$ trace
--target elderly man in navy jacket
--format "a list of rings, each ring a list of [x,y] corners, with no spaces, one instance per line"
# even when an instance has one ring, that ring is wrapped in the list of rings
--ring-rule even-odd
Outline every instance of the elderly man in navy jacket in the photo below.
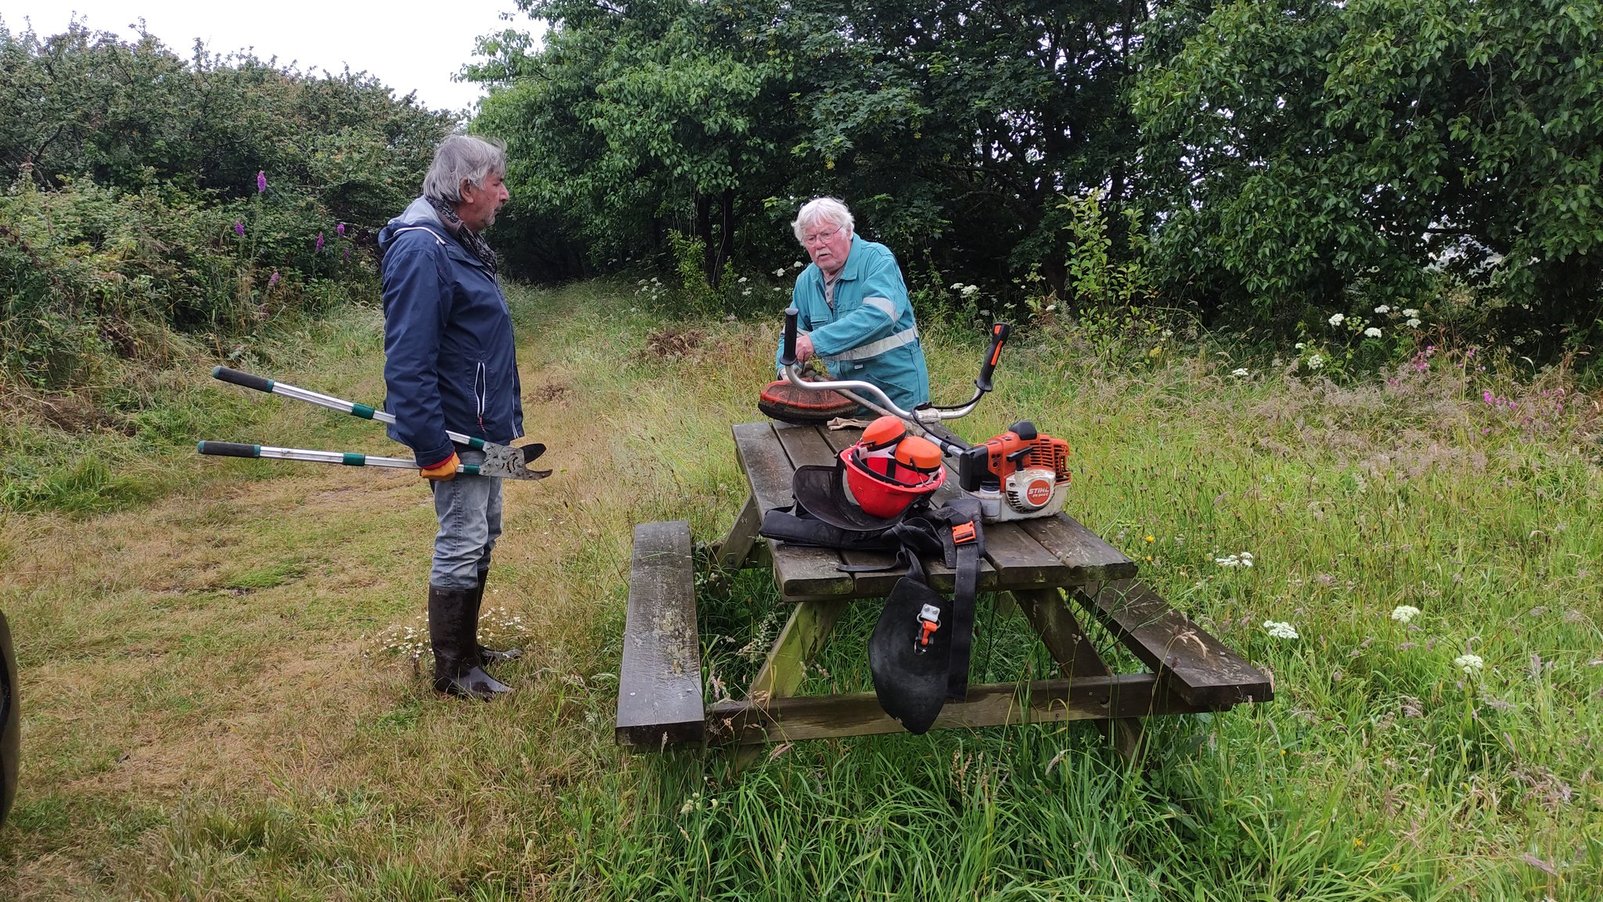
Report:
[[[517,650],[494,652],[477,644],[477,625],[492,550],[501,531],[502,505],[500,479],[456,474],[459,464],[481,462],[483,452],[454,445],[445,433],[450,430],[505,444],[522,435],[522,412],[511,317],[498,283],[496,257],[481,235],[510,196],[503,182],[506,166],[504,146],[476,137],[455,134],[440,143],[418,199],[380,231],[385,332],[386,410],[397,418],[390,435],[410,448],[432,490],[439,523],[429,581],[428,616],[437,691],[488,700],[512,690],[485,672],[483,665],[517,656]]]

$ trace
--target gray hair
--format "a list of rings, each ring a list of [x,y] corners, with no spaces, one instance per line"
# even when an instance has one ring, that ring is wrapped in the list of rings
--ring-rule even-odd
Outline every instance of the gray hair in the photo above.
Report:
[[[850,211],[844,203],[838,199],[830,197],[819,197],[807,202],[801,208],[795,221],[791,224],[794,235],[799,242],[803,242],[805,233],[814,226],[825,223],[837,226],[845,226],[850,233],[854,226],[854,219]]]
[[[461,183],[466,181],[479,188],[492,173],[505,177],[506,167],[505,144],[498,140],[469,135],[449,135],[438,145],[431,165],[423,181],[422,189],[425,196],[453,203],[461,201]]]

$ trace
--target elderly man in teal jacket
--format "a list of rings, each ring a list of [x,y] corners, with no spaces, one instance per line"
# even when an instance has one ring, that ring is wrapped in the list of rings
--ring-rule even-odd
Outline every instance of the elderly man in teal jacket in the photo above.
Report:
[[[834,379],[869,381],[882,389],[895,405],[907,411],[929,402],[928,371],[908,293],[894,254],[885,246],[856,236],[852,214],[840,200],[820,197],[802,206],[792,230],[813,262],[798,276],[791,302],[799,310],[797,352],[800,361],[820,357]]]

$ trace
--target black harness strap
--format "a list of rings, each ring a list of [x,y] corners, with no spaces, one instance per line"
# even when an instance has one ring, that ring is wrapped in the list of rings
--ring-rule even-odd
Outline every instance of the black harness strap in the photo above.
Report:
[[[802,482],[796,482],[797,504],[764,512],[759,534],[786,543],[843,550],[896,551],[895,560],[885,565],[841,564],[837,568],[846,573],[902,570],[907,578],[928,587],[928,579],[919,558],[940,554],[946,566],[954,570],[954,591],[940,628],[949,635],[950,655],[946,692],[948,698],[962,700],[967,695],[979,567],[985,548],[980,502],[968,494],[960,495],[944,505],[932,507],[920,503],[900,517],[877,524],[843,516],[841,501],[830,496],[813,502],[829,506],[824,514],[835,523],[817,518],[802,502],[803,497],[817,493],[803,490]],[[909,643],[913,642],[918,626],[910,619],[906,625]],[[798,469],[800,478],[815,478],[823,474],[804,474]],[[843,528],[846,523],[860,528]]]
[[[978,499],[965,495],[954,499],[940,510],[946,511],[949,528],[942,537],[953,545],[954,589],[952,611],[952,640],[948,690],[948,698],[965,700],[968,686],[979,564],[984,552],[984,541],[980,503]]]

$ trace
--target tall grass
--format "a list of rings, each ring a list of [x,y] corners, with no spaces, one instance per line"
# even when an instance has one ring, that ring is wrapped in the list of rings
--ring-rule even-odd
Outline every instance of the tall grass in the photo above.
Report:
[[[1148,583],[1275,676],[1276,701],[1208,715],[1148,721],[1146,766],[1126,765],[1088,723],[794,743],[737,772],[724,752],[620,753],[610,740],[633,523],[688,518],[698,542],[718,539],[745,498],[728,425],[757,418],[752,397],[770,370],[776,320],[666,320],[621,284],[516,293],[529,434],[550,445],[551,480],[508,486],[508,530],[497,550],[488,603],[530,654],[498,673],[520,690],[507,704],[467,705],[433,696],[399,633],[419,626],[432,516],[423,490],[403,474],[193,458],[175,436],[204,427],[214,438],[378,451],[387,443],[371,424],[230,388],[172,389],[194,416],[172,421],[173,444],[105,437],[137,497],[99,513],[11,512],[0,530],[5,609],[16,631],[24,681],[24,786],[0,835],[0,893],[9,898],[552,899],[1592,899],[1603,882],[1603,827],[1596,762],[1603,726],[1597,401],[1555,372],[1534,380],[1444,364],[1353,388],[1281,375],[1216,343],[1165,356],[1086,354],[1069,334],[1047,332],[1007,352],[995,395],[957,429],[980,439],[1025,416],[1074,446],[1072,513],[1138,560]],[[711,697],[739,692],[782,615],[764,575],[702,573],[701,624]],[[376,322],[370,315],[308,333],[253,364],[271,375],[363,401],[382,396]],[[984,598],[975,666],[989,680],[1043,672],[1049,663],[1016,616]],[[809,676],[810,690],[863,688],[862,641],[876,611],[855,606]],[[982,340],[951,329],[929,347],[940,399],[966,396]],[[1271,637],[1267,620],[1291,623],[1300,639]],[[1410,623],[1392,619],[1400,604],[1421,609]]]

